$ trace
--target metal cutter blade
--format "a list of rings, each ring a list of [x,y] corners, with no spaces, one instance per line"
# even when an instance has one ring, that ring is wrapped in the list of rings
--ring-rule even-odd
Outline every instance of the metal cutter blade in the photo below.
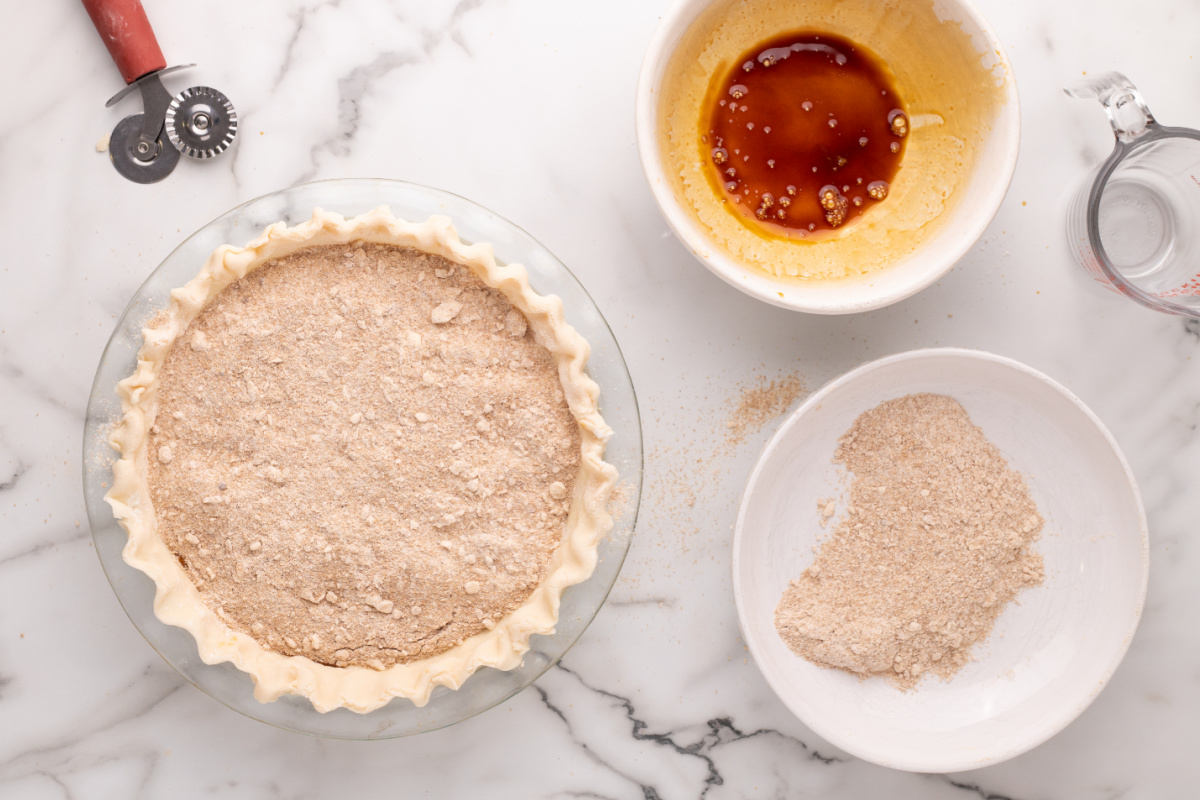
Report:
[[[226,95],[210,87],[196,86],[184,90],[172,99],[166,111],[164,125],[167,136],[175,149],[190,157],[201,159],[211,158],[228,149],[236,135],[238,125],[236,111]]]
[[[171,173],[179,160],[179,152],[173,148],[160,128],[155,139],[144,135],[145,114],[135,114],[122,119],[113,130],[109,144],[109,155],[114,166],[121,175],[136,183],[146,184],[158,182]]]

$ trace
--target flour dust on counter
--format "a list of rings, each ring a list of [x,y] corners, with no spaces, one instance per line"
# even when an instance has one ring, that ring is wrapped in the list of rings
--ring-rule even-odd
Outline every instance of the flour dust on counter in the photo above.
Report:
[[[744,443],[748,437],[784,415],[806,391],[804,384],[798,374],[790,373],[768,380],[765,375],[759,374],[752,380],[740,386],[734,397],[736,404],[725,423],[728,433],[726,439],[728,445],[735,446]]]
[[[721,494],[726,486],[742,480],[735,467],[745,445],[780,420],[806,391],[803,378],[796,372],[768,373],[760,368],[748,378],[726,382],[720,378],[712,383],[727,385],[722,393],[706,400],[706,406],[691,420],[681,417],[674,400],[668,396],[652,398],[646,407],[663,433],[658,442],[647,442],[646,496],[657,498],[658,502],[644,504],[641,529],[674,529],[680,532],[678,546],[681,552],[690,551],[695,537],[711,520],[711,514],[704,508],[706,501]]]

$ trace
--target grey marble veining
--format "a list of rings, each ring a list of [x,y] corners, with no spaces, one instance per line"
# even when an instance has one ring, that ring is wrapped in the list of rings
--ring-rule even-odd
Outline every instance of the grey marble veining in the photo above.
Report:
[[[633,138],[633,91],[641,56],[666,1],[587,4],[532,0],[256,2],[213,0],[203,10],[144,0],[169,62],[199,65],[167,81],[174,90],[202,82],[223,89],[237,105],[243,126],[233,152],[210,163],[184,162],[164,184],[137,187],[120,179],[94,144],[137,104],[102,107],[121,83],[81,7],[73,2],[26,4],[1,49],[8,111],[0,126],[0,592],[0,800],[55,798],[463,797],[640,800],[821,797],[956,800],[1133,800],[1197,796],[1200,698],[1200,432],[1200,326],[1147,311],[1092,286],[1066,253],[1064,203],[1085,170],[1109,152],[1111,137],[1099,106],[1065,98],[1060,87],[1082,73],[1121,68],[1137,83],[1160,121],[1200,126],[1199,6],[1193,2],[979,0],[1014,62],[1024,112],[1022,154],[1008,199],[986,234],[947,278],[903,304],[851,318],[816,318],[764,307],[710,277],[668,232],[642,179]],[[143,640],[120,609],[93,552],[80,490],[81,428],[95,365],[120,312],[141,281],[181,239],[239,202],[304,180],[348,176],[400,177],[462,194],[514,220],[554,251],[590,290],[622,345],[642,404],[647,461],[641,523],[612,599],[564,662],[510,702],[461,724],[407,740],[361,743],[316,740],[280,731],[233,713],[183,681]],[[826,743],[791,716],[773,696],[743,647],[733,608],[728,559],[737,498],[771,425],[737,444],[722,429],[737,391],[759,376],[799,374],[810,389],[865,360],[931,344],[977,347],[1017,358],[1061,380],[1096,411],[1121,443],[1143,489],[1151,528],[1151,587],[1140,631],[1110,685],[1078,720],[1043,746],[996,767],[950,776],[904,774],[863,763]]]

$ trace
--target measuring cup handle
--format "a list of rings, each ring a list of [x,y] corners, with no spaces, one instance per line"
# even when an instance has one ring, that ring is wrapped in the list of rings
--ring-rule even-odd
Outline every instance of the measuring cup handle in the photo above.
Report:
[[[1075,82],[1066,87],[1064,91],[1074,98],[1097,98],[1104,107],[1117,139],[1122,142],[1131,142],[1147,132],[1156,122],[1140,93],[1127,77],[1117,72],[1108,72],[1095,77]]]
[[[84,6],[127,84],[131,84],[139,78],[167,66],[164,57],[142,6],[140,0],[82,0]]]

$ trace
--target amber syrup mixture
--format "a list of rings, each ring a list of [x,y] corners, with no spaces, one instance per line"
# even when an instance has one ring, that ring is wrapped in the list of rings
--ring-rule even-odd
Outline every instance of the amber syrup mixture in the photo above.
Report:
[[[770,234],[791,238],[816,239],[855,220],[887,197],[891,181],[901,165],[909,118],[883,61],[848,40],[830,34],[796,33],[774,37],[745,52],[728,74],[709,89],[708,118],[702,123],[701,152],[711,166],[710,179],[738,215]]]

